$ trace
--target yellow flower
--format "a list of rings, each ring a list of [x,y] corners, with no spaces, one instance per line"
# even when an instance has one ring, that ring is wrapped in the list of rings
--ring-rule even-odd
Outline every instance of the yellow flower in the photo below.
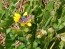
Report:
[[[21,26],[25,26],[26,25],[30,27],[31,26],[33,25],[29,22],[27,23],[21,23]]]
[[[21,17],[19,13],[15,13],[13,18],[15,22],[19,22],[20,17]]]
[[[27,12],[26,12],[22,15],[25,16],[27,15]]]
[[[25,24],[30,27],[31,26],[33,25],[29,22],[30,23]]]
[[[20,23],[21,26],[25,26],[26,25],[30,27],[31,26],[33,25],[29,22],[27,23]]]

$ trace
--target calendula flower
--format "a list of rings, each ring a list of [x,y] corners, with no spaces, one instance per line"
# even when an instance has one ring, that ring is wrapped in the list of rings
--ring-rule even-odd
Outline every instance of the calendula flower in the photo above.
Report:
[[[13,18],[15,22],[19,22],[20,18],[21,17],[19,13],[15,13]]]
[[[23,15],[23,16],[27,16],[27,12],[26,11]]]
[[[32,26],[31,22],[32,18],[32,16],[27,14],[27,12],[25,12],[21,18],[21,15],[19,13],[15,13],[13,18],[15,22],[17,22],[21,24],[21,26],[30,26],[28,27]]]

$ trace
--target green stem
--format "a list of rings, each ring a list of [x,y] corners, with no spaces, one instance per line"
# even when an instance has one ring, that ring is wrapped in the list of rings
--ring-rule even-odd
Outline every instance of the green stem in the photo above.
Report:
[[[50,16],[44,27],[46,28],[50,21],[52,17]]]
[[[50,48],[51,49],[52,49],[55,43],[55,40]]]

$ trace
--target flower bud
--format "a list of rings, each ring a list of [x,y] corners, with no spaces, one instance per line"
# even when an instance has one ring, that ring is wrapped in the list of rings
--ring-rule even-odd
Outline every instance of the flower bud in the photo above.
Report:
[[[54,33],[54,29],[52,27],[48,29],[48,32],[52,33],[53,31]]]
[[[41,38],[42,36],[47,35],[47,34],[46,30],[40,29],[42,30],[38,30],[36,33],[36,37],[38,38]]]
[[[31,38],[32,36],[32,34],[28,34],[26,37],[27,40]]]

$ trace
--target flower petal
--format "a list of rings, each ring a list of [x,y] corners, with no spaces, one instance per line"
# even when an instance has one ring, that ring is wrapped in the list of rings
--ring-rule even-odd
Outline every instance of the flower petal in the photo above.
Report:
[[[25,26],[25,23],[21,23],[21,26]]]
[[[32,24],[30,23],[25,24],[28,26],[32,26]]]
[[[22,15],[25,16],[27,15],[27,12],[26,12]]]

